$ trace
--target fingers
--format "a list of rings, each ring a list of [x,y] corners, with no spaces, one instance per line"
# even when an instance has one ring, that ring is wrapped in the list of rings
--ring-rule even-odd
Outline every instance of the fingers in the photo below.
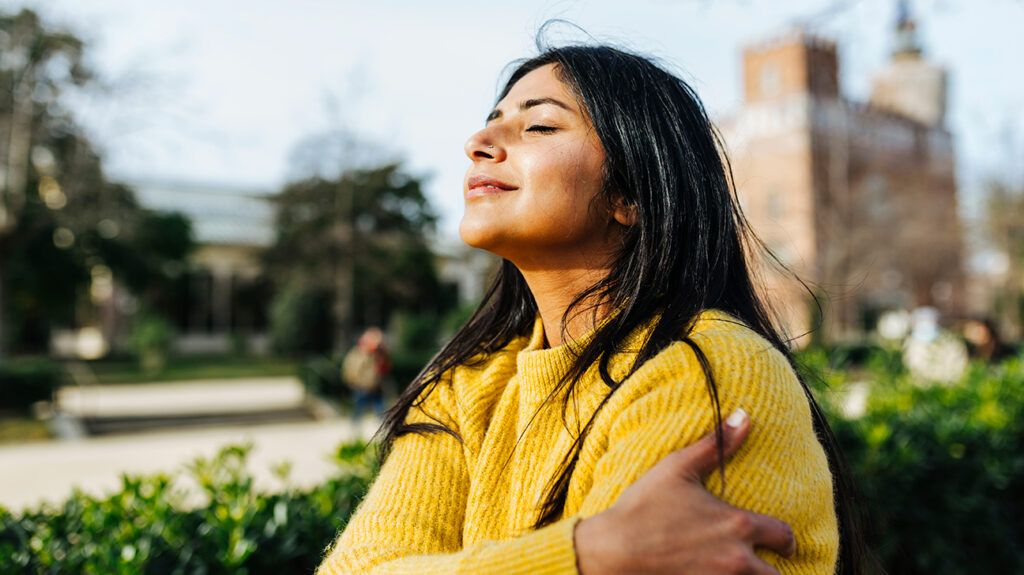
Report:
[[[701,480],[718,468],[719,461],[716,432],[712,430],[698,441],[686,447],[674,452],[683,475],[690,479]],[[737,451],[749,432],[750,426],[749,418],[744,410],[737,408],[725,421],[722,427],[724,456],[728,458]]]
[[[751,548],[741,545],[729,547],[727,551],[718,551],[713,572],[734,575],[779,575],[778,571],[772,566],[756,555]]]
[[[773,517],[751,512],[744,512],[749,518],[751,525],[749,541],[757,547],[762,547],[773,551],[783,557],[792,557],[796,552],[796,540],[790,527],[784,522]]]
[[[750,561],[749,568],[743,573],[748,573],[751,575],[780,575],[778,570],[755,555],[754,554]]]

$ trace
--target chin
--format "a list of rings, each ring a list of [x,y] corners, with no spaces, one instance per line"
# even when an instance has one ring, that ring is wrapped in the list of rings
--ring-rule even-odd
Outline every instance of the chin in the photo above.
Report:
[[[459,233],[463,242],[472,247],[488,251],[500,257],[506,257],[507,237],[506,231],[494,222],[484,218],[473,217],[466,213],[460,223]]]
[[[461,238],[463,242],[472,247],[488,250],[495,242],[495,234],[492,226],[475,218],[465,215],[460,223],[459,232]]]

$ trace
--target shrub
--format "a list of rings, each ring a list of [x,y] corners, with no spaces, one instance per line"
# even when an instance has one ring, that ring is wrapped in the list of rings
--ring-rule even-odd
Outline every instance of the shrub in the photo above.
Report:
[[[7,360],[0,364],[0,409],[7,409],[26,412],[32,404],[38,401],[47,401],[51,399],[54,391],[60,383],[64,374],[60,365],[51,360],[43,358],[33,358],[29,359]]]
[[[132,344],[139,360],[140,366],[143,372],[148,375],[154,375],[164,370],[174,339],[174,329],[168,321],[160,316],[149,314],[144,314],[138,319],[132,334]]]
[[[307,392],[332,400],[346,402],[350,400],[351,392],[341,379],[340,362],[326,356],[317,356],[308,359],[300,366],[299,376]]]
[[[60,508],[45,507],[16,516],[0,506],[0,573],[75,573],[89,575],[232,573],[251,575],[312,572],[324,551],[364,495],[371,477],[375,474],[374,452],[362,443],[344,444],[337,450],[338,475],[310,490],[288,488],[274,495],[255,492],[252,477],[244,467],[251,445],[226,446],[213,459],[196,459],[188,468],[189,476],[200,486],[202,501],[189,506],[184,490],[175,483],[179,475],[123,476],[119,492],[97,498],[76,489]],[[287,465],[277,470],[284,480],[287,476]]]
[[[833,428],[867,506],[868,543],[890,574],[1024,573],[1024,465],[1024,364],[1016,359],[996,368],[975,364],[965,378],[953,385],[920,386],[887,355],[872,357],[866,383],[869,390],[863,416],[842,416],[842,390],[851,386],[838,386],[839,393],[823,393]],[[824,379],[837,384],[836,371]]]
[[[811,352],[801,357],[806,368],[819,373],[815,386],[864,499],[869,545],[889,574],[1021,573],[1024,567],[1024,449],[1024,362],[1015,359],[999,367],[975,365],[963,380],[953,385],[921,387],[888,355],[869,358],[869,370],[859,374],[870,389],[862,415],[843,415],[843,401],[853,384],[826,353]],[[187,470],[201,488],[202,500],[190,507],[170,476],[124,477],[121,491],[98,499],[77,491],[60,508],[42,508],[16,516],[0,508],[0,573],[243,573],[248,575],[311,572],[361,499],[376,471],[374,450],[359,442],[340,446],[337,452],[338,474],[318,487],[306,490],[288,488],[277,494],[257,493],[244,466],[248,446],[225,447],[213,460],[196,460]]]
[[[275,296],[270,306],[269,317],[270,344],[272,350],[276,353],[294,356],[304,353],[322,353],[331,349],[334,343],[334,324],[331,311],[332,294],[328,290],[318,289],[296,282],[292,282],[283,287]]]
[[[405,351],[392,353],[392,371],[391,376],[397,388],[396,391],[400,393],[409,385],[426,365],[434,355],[434,351]]]

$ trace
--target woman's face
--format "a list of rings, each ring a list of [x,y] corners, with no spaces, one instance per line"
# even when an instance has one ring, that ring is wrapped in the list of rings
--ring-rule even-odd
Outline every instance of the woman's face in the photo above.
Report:
[[[471,162],[464,181],[465,212],[460,227],[460,235],[467,244],[490,251],[522,267],[551,265],[555,258],[605,255],[615,224],[600,193],[605,155],[599,139],[571,90],[557,76],[554,65],[549,64],[532,71],[518,81],[490,114],[484,128],[471,136],[464,147]]]

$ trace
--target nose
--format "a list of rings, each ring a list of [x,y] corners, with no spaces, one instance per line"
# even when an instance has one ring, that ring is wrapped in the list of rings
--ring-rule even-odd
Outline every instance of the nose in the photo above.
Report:
[[[467,156],[474,162],[489,160],[497,162],[505,161],[506,156],[506,152],[503,146],[496,140],[494,132],[485,127],[471,136],[465,144],[465,151]]]

